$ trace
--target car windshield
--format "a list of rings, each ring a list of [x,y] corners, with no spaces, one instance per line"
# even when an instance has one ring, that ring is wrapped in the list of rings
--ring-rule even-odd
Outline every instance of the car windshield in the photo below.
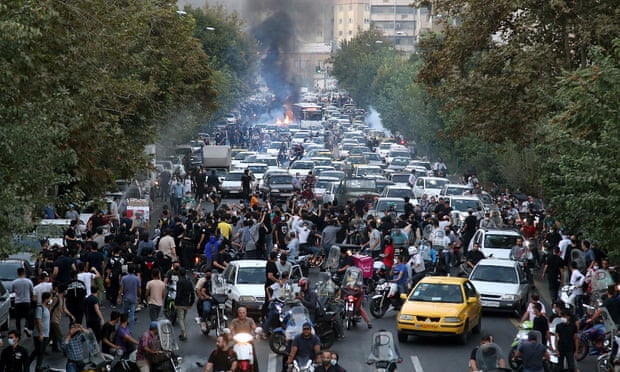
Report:
[[[397,175],[393,175],[391,178],[393,182],[398,183],[408,183],[409,177],[409,175],[405,174],[399,174]]]
[[[297,161],[293,163],[293,165],[289,168],[294,169],[311,169],[314,167],[314,163],[312,162],[303,162]]]
[[[371,179],[351,179],[346,181],[346,187],[352,189],[370,189],[374,190],[376,185],[375,181]]]
[[[250,155],[251,155],[251,153],[245,152],[240,152],[233,158],[236,160],[243,160]]]
[[[317,166],[330,166],[332,162],[332,160],[330,159],[315,159],[314,162]]]
[[[469,190],[471,190],[471,188],[466,187],[452,186],[450,187],[446,187],[445,194],[446,195],[461,195],[465,192]]]
[[[379,155],[375,153],[372,153],[368,154],[364,154],[367,160],[377,161],[381,161],[381,159]]]
[[[267,165],[268,166],[277,166],[277,159],[275,158],[257,158],[256,161],[258,163],[263,163]]]
[[[324,180],[320,180],[315,184],[315,188],[322,189],[327,189],[329,186],[333,181]]]
[[[413,194],[411,189],[405,188],[388,188],[385,196],[390,197],[396,197],[403,198],[406,196],[411,197],[409,198],[413,197]]]
[[[434,302],[447,303],[463,303],[463,297],[460,285],[456,284],[423,283],[420,283],[414,290],[409,298],[410,301]]]
[[[513,246],[516,245],[516,240],[520,236],[509,235],[505,235],[485,234],[484,245],[485,248],[504,249],[512,249]]]
[[[347,160],[349,163],[354,164],[363,164],[365,163],[365,159],[363,157],[359,156],[355,156],[351,157],[348,157]]]
[[[408,161],[407,159],[402,157],[397,157],[399,158],[394,158],[391,163],[393,165],[405,166],[408,165]]]
[[[382,150],[389,150],[391,146],[391,143],[382,143],[381,145],[380,143],[379,149]]]
[[[380,168],[358,168],[358,176],[364,176],[373,175],[382,176],[382,169]]]
[[[38,237],[55,238],[64,238],[64,232],[69,228],[69,224],[64,225],[60,224],[39,224],[36,230],[36,234]]]
[[[389,155],[394,158],[396,157],[400,157],[405,158],[405,164],[408,164],[409,162],[410,155],[409,152],[403,151],[391,151]]]
[[[278,175],[276,176],[272,176],[270,179],[270,184],[292,184],[292,176],[286,175]]]
[[[340,179],[344,178],[345,174],[344,172],[340,171],[326,171],[322,172],[321,176],[328,177],[334,177]]]
[[[450,207],[454,210],[457,211],[467,211],[470,207],[473,211],[477,210],[480,205],[478,199],[453,199],[452,198]]]
[[[17,263],[9,262],[3,262],[5,263],[0,263],[0,280],[8,281],[9,280],[13,280],[17,278],[17,269],[22,266],[21,265]]]
[[[435,189],[439,189],[443,187],[443,185],[447,184],[448,182],[447,180],[435,179],[426,179],[426,188]]]
[[[511,267],[478,265],[475,269],[471,275],[470,280],[479,281],[505,283],[518,284],[517,275],[515,269]]]
[[[265,281],[265,277],[266,267],[240,267],[238,272],[237,279],[237,284],[263,284]]]
[[[272,142],[269,147],[269,149],[279,149],[282,143],[280,142]]]
[[[363,152],[367,150],[367,148],[359,147],[354,147],[350,149],[350,154],[363,154]]]
[[[404,200],[383,200],[379,199],[377,202],[375,209],[377,211],[382,212],[393,207],[396,211],[400,213],[404,213],[404,204],[405,204]]]
[[[243,173],[229,173],[226,177],[225,181],[241,181],[242,175],[243,177]]]
[[[252,165],[247,167],[252,173],[263,174],[267,170],[267,166],[264,166]]]

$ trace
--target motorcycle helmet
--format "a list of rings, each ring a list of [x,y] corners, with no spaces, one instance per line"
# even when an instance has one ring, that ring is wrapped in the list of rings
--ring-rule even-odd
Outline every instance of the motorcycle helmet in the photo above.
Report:
[[[417,247],[413,246],[411,246],[408,248],[408,252],[410,256],[416,255],[418,252],[418,251]]]
[[[387,244],[391,244],[393,240],[392,236],[390,235],[386,235],[384,238],[384,242]]]

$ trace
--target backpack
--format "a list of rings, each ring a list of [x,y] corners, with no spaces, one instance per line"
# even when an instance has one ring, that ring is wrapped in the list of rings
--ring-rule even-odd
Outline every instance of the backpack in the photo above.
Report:
[[[144,258],[144,265],[146,269],[148,272],[152,272],[152,269],[156,266],[156,262],[155,258],[151,256],[148,256]]]
[[[169,217],[163,217],[159,219],[158,223],[160,231],[164,232],[167,228],[170,228],[171,224]]]
[[[112,272],[112,276],[113,278],[117,278],[122,274],[123,270],[124,260],[122,257],[112,256],[110,259],[110,265]]]

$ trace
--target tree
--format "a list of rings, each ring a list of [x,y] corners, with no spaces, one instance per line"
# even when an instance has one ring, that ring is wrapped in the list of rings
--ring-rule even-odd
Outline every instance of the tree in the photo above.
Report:
[[[555,216],[573,233],[582,232],[584,236],[594,240],[616,258],[620,258],[620,251],[617,247],[617,237],[620,232],[618,221],[620,214],[617,207],[620,202],[620,175],[618,171],[620,139],[620,101],[620,39],[616,38],[610,49],[595,47],[589,57],[592,62],[591,66],[564,73],[559,83],[555,101],[560,110],[540,127],[545,141],[538,147],[542,158],[546,159],[540,181],[545,189]]]
[[[167,125],[166,121],[174,112],[185,111],[202,112],[214,107],[215,99],[207,57],[193,34],[193,18],[178,17],[175,3],[162,0],[151,0],[139,2],[113,2],[102,0],[55,1],[17,0],[10,5],[0,4],[0,45],[5,52],[0,57],[0,117],[3,123],[0,133],[0,146],[10,150],[0,160],[0,176],[4,184],[0,194],[3,212],[0,217],[0,224],[6,227],[0,235],[5,240],[27,222],[40,216],[40,208],[48,202],[97,196],[108,190],[117,178],[129,178],[146,165],[143,145],[155,142],[159,128]]]

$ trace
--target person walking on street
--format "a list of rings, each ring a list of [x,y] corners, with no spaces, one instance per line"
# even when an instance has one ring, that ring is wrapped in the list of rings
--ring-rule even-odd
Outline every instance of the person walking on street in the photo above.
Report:
[[[114,309],[110,314],[110,320],[103,325],[102,330],[102,338],[101,349],[103,353],[110,354],[114,354],[113,350],[121,350],[121,346],[114,343],[115,339],[116,328],[119,323],[120,317],[120,313]]]
[[[563,310],[562,316],[565,318],[566,322],[557,324],[556,328],[555,351],[558,356],[558,365],[563,365],[565,360],[568,368],[568,372],[576,372],[576,360],[575,355],[579,349],[579,343],[580,341],[578,333],[578,328],[572,315],[569,311]]]
[[[97,341],[101,341],[102,336],[101,331],[102,326],[105,322],[105,319],[101,311],[100,306],[99,296],[98,294],[99,288],[93,283],[91,290],[91,294],[87,297],[85,301],[86,303],[85,307],[86,311],[86,324],[87,328],[91,329],[96,337]]]
[[[28,328],[29,319],[34,289],[32,281],[26,277],[25,269],[21,267],[17,269],[17,278],[12,283],[12,291],[15,295],[15,301],[14,299],[16,317],[15,318],[16,331],[21,335],[22,329],[22,319],[25,319],[23,331],[29,338],[31,336],[31,332]]]
[[[135,274],[135,266],[131,263],[128,267],[128,274],[124,276],[121,280],[118,298],[118,304],[122,306],[122,313],[129,315],[129,330],[131,331],[135,322],[135,314],[138,301],[140,298],[140,293],[141,289],[140,280]]]
[[[187,313],[192,306],[195,300],[195,292],[192,283],[187,277],[185,268],[181,267],[179,270],[179,279],[177,283],[177,289],[175,301],[175,305],[177,313],[177,316],[181,330],[179,337],[181,341],[187,341],[186,322]]]
[[[118,328],[115,334],[114,340],[114,344],[118,345],[123,352],[122,357],[124,359],[128,358],[129,356],[137,346],[139,342],[133,337],[129,328],[129,315],[125,313],[120,315],[119,324]]]
[[[512,358],[513,361],[520,357],[523,362],[523,372],[545,372],[543,361],[549,359],[549,353],[545,344],[538,343],[538,337],[537,332],[531,330],[528,334],[528,342],[521,343]]]
[[[224,335],[218,335],[216,342],[216,348],[210,355],[204,369],[204,372],[236,371],[237,357],[235,352],[229,347],[227,339]]]
[[[35,371],[39,371],[42,365],[43,357],[45,353],[46,347],[49,342],[50,328],[50,312],[48,307],[51,294],[49,291],[42,294],[41,301],[37,306],[35,310],[35,326],[33,330],[33,337],[34,349],[29,359],[33,359],[36,357]]]
[[[50,310],[50,337],[53,351],[60,352],[60,346],[64,337],[64,334],[60,325],[63,315],[69,317],[71,315],[66,308],[65,303],[64,292],[66,285],[59,285],[55,282],[53,284],[52,291],[51,304],[48,306]]]
[[[145,297],[147,298],[149,315],[151,321],[155,321],[158,320],[161,309],[164,304],[164,299],[166,288],[165,284],[161,279],[161,274],[159,268],[153,268],[152,273],[152,279],[146,283],[146,290]]]
[[[540,277],[544,278],[546,273],[547,275],[548,286],[550,295],[552,301],[555,301],[558,297],[560,286],[564,282],[563,273],[564,261],[561,256],[561,249],[557,246],[553,248],[553,254],[548,256],[545,264]]]
[[[29,353],[24,347],[19,344],[20,338],[18,331],[14,330],[8,331],[8,346],[1,351],[0,358],[0,371],[5,372],[30,372],[30,364]]]

